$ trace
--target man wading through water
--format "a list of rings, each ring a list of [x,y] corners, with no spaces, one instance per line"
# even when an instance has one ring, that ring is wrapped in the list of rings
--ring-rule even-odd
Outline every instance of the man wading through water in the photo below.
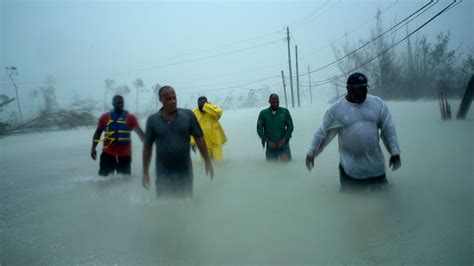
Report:
[[[124,98],[120,95],[114,95],[112,103],[114,109],[111,111],[101,115],[98,125],[93,137],[93,141],[91,151],[91,156],[93,160],[96,160],[96,147],[100,141],[101,134],[104,132],[103,149],[100,159],[100,164],[99,175],[103,176],[107,176],[114,173],[115,171],[120,174],[129,175],[131,174],[131,162],[132,158],[131,133],[132,130],[136,132],[143,142],[144,134],[138,123],[137,118],[126,110],[124,110]]]
[[[379,187],[387,183],[384,157],[378,141],[381,137],[387,150],[390,154],[389,165],[393,170],[397,170],[401,165],[400,152],[394,123],[388,108],[381,98],[367,94],[368,88],[367,78],[362,73],[354,73],[347,79],[347,95],[334,103],[325,113],[320,127],[315,133],[306,155],[306,165],[309,171],[314,167],[314,158],[319,155],[335,136],[338,135],[340,162],[339,166],[341,190],[362,189],[369,187]]]
[[[190,137],[193,136],[197,146],[204,160],[206,174],[209,175],[212,181],[214,171],[208,153],[201,128],[195,116],[192,111],[187,109],[177,108],[177,100],[175,90],[170,86],[165,86],[159,89],[159,99],[163,106],[159,111],[148,118],[146,125],[143,153],[143,177],[142,182],[144,187],[148,189],[150,184],[149,167],[152,155],[152,147],[154,142],[156,149],[156,192],[158,197],[166,196],[177,197],[188,197],[192,196],[193,190],[193,172],[190,154]]]

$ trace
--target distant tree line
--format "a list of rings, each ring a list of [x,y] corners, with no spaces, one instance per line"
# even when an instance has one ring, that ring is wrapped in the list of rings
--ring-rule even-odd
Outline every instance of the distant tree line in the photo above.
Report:
[[[2,115],[0,122],[0,136],[4,135],[35,132],[65,129],[72,129],[84,126],[91,126],[97,124],[97,118],[92,114],[98,104],[93,99],[84,99],[78,95],[74,95],[71,104],[65,108],[60,108],[57,99],[55,81],[54,77],[48,76],[43,85],[33,91],[31,95],[34,98],[40,98],[41,102],[40,107],[34,112],[33,116],[22,123],[19,122],[15,111],[12,111],[8,116]],[[3,107],[11,103],[14,99],[4,95],[0,95],[0,113],[4,112]]]
[[[344,74],[359,66],[363,65],[357,71],[365,73],[370,78],[371,93],[389,99],[436,99],[439,91],[451,97],[459,97],[464,91],[471,75],[474,73],[474,58],[472,52],[463,57],[460,51],[449,49],[450,33],[439,32],[433,43],[429,42],[426,36],[418,37],[413,41],[407,38],[405,52],[400,52],[400,49],[388,49],[396,42],[394,36],[375,38],[384,32],[380,10],[378,11],[375,29],[371,33],[372,43],[363,51],[351,54],[345,60],[338,63],[338,67]],[[341,48],[333,48],[335,56],[339,58],[354,51],[356,47],[347,41]],[[368,64],[363,64],[376,56],[375,60]],[[368,40],[360,40],[362,44]]]
[[[197,101],[198,97],[202,96],[206,96],[211,103],[218,105],[225,110],[247,108],[259,107],[263,106],[267,104],[269,95],[273,92],[268,86],[264,85],[261,88],[257,89],[235,88],[224,91],[216,92],[206,92],[206,91],[195,93],[184,99],[185,103],[184,107],[189,109],[193,109],[197,107]]]

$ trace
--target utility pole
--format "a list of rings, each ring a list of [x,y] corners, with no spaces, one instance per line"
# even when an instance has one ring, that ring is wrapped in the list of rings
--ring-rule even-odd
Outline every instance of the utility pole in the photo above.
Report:
[[[285,102],[285,106],[288,108],[287,96],[286,89],[286,85],[284,77],[284,74],[283,69],[281,72],[283,85],[284,93]]]
[[[16,76],[18,73],[17,68],[13,66],[9,66],[11,67],[6,67],[6,70],[7,74],[9,77],[15,88],[16,95],[19,112],[21,124],[23,124],[22,113],[20,104],[18,94],[18,90],[16,85],[12,77],[14,75]]]
[[[298,62],[298,52],[297,45],[295,45],[295,49],[296,63],[296,74],[297,90],[297,99],[298,107],[300,107],[300,92],[299,79]]]
[[[310,99],[311,105],[313,101],[312,100],[312,92],[311,81],[310,68],[308,64],[308,73],[309,85]]]
[[[290,46],[290,40],[289,31],[289,27],[287,27],[287,41],[288,51],[289,69],[290,82],[291,94],[292,104],[292,108],[294,108],[294,93],[293,88],[292,71],[291,61]]]

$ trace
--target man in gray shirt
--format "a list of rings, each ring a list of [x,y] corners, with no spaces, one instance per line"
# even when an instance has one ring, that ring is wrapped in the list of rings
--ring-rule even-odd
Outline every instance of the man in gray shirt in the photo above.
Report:
[[[193,175],[192,164],[190,156],[190,136],[193,136],[200,152],[205,162],[205,168],[206,174],[213,178],[213,169],[203,137],[203,133],[195,116],[191,110],[177,108],[177,103],[175,91],[171,86],[164,86],[158,91],[159,99],[163,106],[159,111],[148,118],[146,125],[143,154],[143,176],[142,183],[144,187],[148,189],[150,180],[148,170],[152,155],[152,145],[156,141],[156,170],[157,174],[156,183],[156,188],[157,196],[174,196],[183,197],[192,196],[193,186]]]
[[[315,133],[306,156],[306,165],[309,171],[314,167],[314,159],[337,134],[338,136],[340,163],[340,174],[341,190],[362,187],[372,184],[386,184],[385,167],[384,157],[379,142],[380,136],[387,150],[391,155],[389,165],[394,171],[401,166],[400,151],[394,124],[387,106],[381,98],[371,95],[367,95],[367,78],[362,73],[354,73],[347,79],[347,95],[334,103],[327,111],[324,116],[320,127]]]

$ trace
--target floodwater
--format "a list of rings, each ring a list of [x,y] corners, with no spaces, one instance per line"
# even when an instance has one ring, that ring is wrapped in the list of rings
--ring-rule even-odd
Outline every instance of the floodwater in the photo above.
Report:
[[[294,160],[287,164],[267,163],[255,129],[259,109],[225,111],[221,121],[230,141],[224,147],[225,162],[215,165],[215,178],[212,182],[205,175],[199,156],[193,154],[195,181],[194,198],[185,200],[157,200],[153,189],[148,191],[141,188],[141,144],[135,134],[131,178],[117,177],[104,179],[97,176],[98,163],[88,157],[94,128],[12,136],[0,140],[0,200],[1,207],[0,240],[0,265],[104,265],[275,264],[291,265],[306,264],[386,264],[473,265],[473,238],[474,118],[472,107],[466,121],[441,121],[437,102],[388,102],[389,107],[396,122],[401,150],[402,169],[387,173],[390,184],[386,190],[351,193],[339,193],[337,139],[332,142],[315,162],[315,167],[310,174],[304,164],[306,150],[328,104],[308,106],[291,110],[296,128],[290,143]]]

